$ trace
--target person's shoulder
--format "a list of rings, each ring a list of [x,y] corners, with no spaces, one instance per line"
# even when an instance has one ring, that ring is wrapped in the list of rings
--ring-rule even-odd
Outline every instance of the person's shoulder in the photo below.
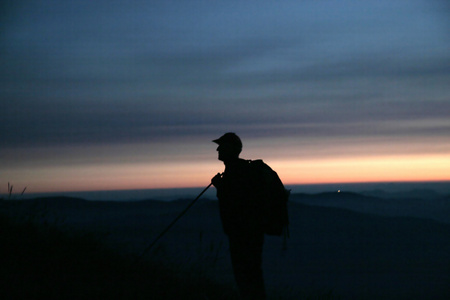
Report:
[[[253,160],[249,160],[248,163],[250,165],[254,168],[271,168],[261,159],[255,159]]]
[[[250,171],[253,167],[253,162],[252,160],[239,158],[238,165],[237,163],[237,168],[241,170],[241,172],[248,171]]]
[[[238,165],[241,166],[246,166],[250,164],[251,162],[251,160],[240,158],[238,160]]]
[[[248,159],[239,159],[239,166],[241,169],[245,169],[249,171],[254,172],[260,173],[263,172],[267,172],[271,170],[270,166],[265,163],[262,159],[256,159],[252,160]]]
[[[273,173],[274,173],[273,169],[261,159],[254,159],[256,160],[251,160],[249,165],[251,166],[250,168],[254,171],[252,172],[259,174],[259,175],[265,177],[263,178],[269,179],[271,178]]]

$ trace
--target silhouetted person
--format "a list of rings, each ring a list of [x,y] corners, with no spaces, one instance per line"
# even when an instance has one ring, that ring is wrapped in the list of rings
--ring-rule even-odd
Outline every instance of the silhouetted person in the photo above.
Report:
[[[261,224],[261,206],[258,201],[261,197],[261,188],[253,176],[247,160],[240,159],[239,155],[242,149],[242,143],[239,137],[233,133],[227,133],[212,142],[218,143],[218,159],[224,162],[225,170],[223,174],[218,174],[212,179],[212,183],[216,187],[223,229],[229,240],[230,255],[235,279],[241,295],[245,299],[266,299],[262,268],[262,254],[264,239],[264,234]]]

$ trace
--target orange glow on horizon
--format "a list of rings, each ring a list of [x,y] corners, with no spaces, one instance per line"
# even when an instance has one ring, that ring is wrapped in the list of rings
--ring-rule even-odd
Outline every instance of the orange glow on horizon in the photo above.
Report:
[[[27,186],[27,193],[83,191],[117,190],[200,187],[206,186],[215,174],[224,170],[221,162],[212,160],[205,162],[163,162],[143,164],[108,164],[100,166],[73,166],[69,169],[60,167],[38,168],[16,173],[11,181],[15,186],[17,191]],[[305,184],[385,182],[450,181],[450,155],[413,155],[411,156],[384,156],[366,157],[293,160],[264,160],[277,172],[284,183],[288,185]],[[2,186],[0,192],[6,194],[6,187]]]
[[[313,184],[336,183],[390,182],[407,182],[430,181],[446,181],[450,180],[450,156],[444,155],[414,155],[412,156],[388,156],[349,158],[331,159],[318,159],[294,162],[290,161],[284,161],[274,162],[273,164],[283,181],[287,184]]]

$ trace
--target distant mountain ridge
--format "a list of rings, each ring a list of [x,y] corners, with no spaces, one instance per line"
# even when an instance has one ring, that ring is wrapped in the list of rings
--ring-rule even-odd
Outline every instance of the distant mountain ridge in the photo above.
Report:
[[[387,192],[383,190],[378,189],[376,190],[362,191],[361,194],[368,196],[372,196],[380,198],[397,199],[405,198],[412,199],[421,199],[432,200],[445,198],[450,200],[450,194],[442,194],[435,191],[431,189],[413,189],[405,191],[399,192]]]
[[[315,193],[293,193],[290,197],[290,202],[296,202],[304,204],[316,206],[341,208],[354,211],[385,216],[392,216],[415,217],[426,219],[430,219],[441,222],[450,223],[450,195],[444,196],[433,191],[433,190],[422,189],[418,190],[412,190],[405,192],[389,193],[382,190],[374,190],[367,192],[338,191]],[[166,203],[170,203],[170,207],[181,210],[195,197],[179,197],[178,200],[168,201],[152,199],[129,201],[86,200],[79,197],[57,196],[53,197],[42,197],[21,201],[13,200],[5,202],[14,202],[25,207],[32,206],[34,210],[45,210],[47,206],[58,210],[70,208],[78,210],[86,208],[91,209],[98,207],[108,207],[112,210],[118,207],[137,207],[153,209],[160,208]],[[198,201],[210,201],[208,197],[205,196]],[[109,206],[102,206],[108,202]]]
[[[351,192],[324,192],[315,194],[299,193],[291,194],[290,201],[310,205],[328,207],[336,207],[343,208],[355,211],[386,216],[404,216],[431,219],[441,222],[450,223],[450,199],[448,196],[419,198],[417,197],[407,197],[405,193],[399,198],[378,197]]]
[[[291,194],[291,198],[298,199],[303,199],[303,200],[307,199],[312,200],[325,199],[329,200],[334,199],[338,200],[341,199],[373,199],[371,200],[381,199],[378,197],[372,196],[368,196],[359,193],[346,191],[341,191],[343,192],[324,192],[311,194],[309,193],[297,193]]]

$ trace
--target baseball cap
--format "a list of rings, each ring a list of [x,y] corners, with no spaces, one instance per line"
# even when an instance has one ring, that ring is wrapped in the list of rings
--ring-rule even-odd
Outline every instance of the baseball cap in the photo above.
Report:
[[[219,145],[224,144],[230,144],[239,148],[242,149],[242,143],[240,139],[236,134],[232,132],[228,132],[221,136],[220,138],[213,140],[213,142],[219,144]]]

